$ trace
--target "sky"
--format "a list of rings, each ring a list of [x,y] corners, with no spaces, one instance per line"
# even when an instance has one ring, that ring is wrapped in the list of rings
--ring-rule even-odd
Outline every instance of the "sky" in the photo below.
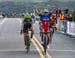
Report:
[[[6,1],[28,1],[26,2],[30,1],[39,2],[44,2],[49,0],[0,0],[0,2],[3,1],[1,2]],[[66,2],[69,1],[75,1],[75,0],[53,0],[56,1]]]
[[[71,1],[75,1],[75,0],[58,0],[59,1],[64,2]],[[57,0],[56,0],[56,1],[57,1]]]

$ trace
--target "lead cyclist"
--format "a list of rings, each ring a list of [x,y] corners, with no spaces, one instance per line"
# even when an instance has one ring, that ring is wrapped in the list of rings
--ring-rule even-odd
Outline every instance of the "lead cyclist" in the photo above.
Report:
[[[40,16],[40,22],[39,20],[40,26],[40,32],[44,32],[43,26],[45,28],[43,24],[45,23],[43,22],[48,22],[49,23],[51,16],[51,12],[50,14],[48,9],[44,9],[44,12],[42,13],[40,13],[38,9],[35,8],[35,12]],[[48,34],[47,32],[48,39],[47,44],[47,48],[49,48],[50,38],[50,30],[48,25],[48,32],[47,30]],[[43,44],[43,38],[41,38],[41,44]],[[46,25],[46,27],[47,27],[47,26]]]

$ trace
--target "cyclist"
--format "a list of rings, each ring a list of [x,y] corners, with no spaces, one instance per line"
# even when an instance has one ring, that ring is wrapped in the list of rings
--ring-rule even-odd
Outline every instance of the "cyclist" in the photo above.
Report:
[[[56,17],[56,13],[57,12],[53,11],[51,16],[50,25],[51,29],[53,26],[55,30],[56,28],[57,18]]]
[[[41,24],[40,28],[40,32],[44,32],[44,29],[43,28],[47,29],[48,27],[48,32],[47,30],[48,34],[47,32],[48,40],[47,46],[49,49],[50,37],[50,33],[49,26],[49,22],[51,15],[51,13],[49,13],[48,9],[44,9],[44,12],[42,13],[41,14],[39,10],[35,8],[36,13],[40,16],[40,26]],[[45,23],[43,22],[47,22],[48,24],[48,26],[44,27],[44,25]],[[41,44],[43,44],[43,38],[41,38]]]
[[[55,11],[53,11],[51,16],[50,25],[51,26],[55,25],[56,21],[56,15]]]
[[[51,38],[50,39],[50,44],[52,41],[53,34],[55,29],[56,31],[56,25],[57,21],[56,16],[56,12],[54,11],[52,11],[52,14],[49,22],[50,26],[49,25],[50,29],[50,34]]]
[[[30,42],[33,36],[33,32],[34,34],[33,29],[33,25],[32,20],[30,14],[29,15],[28,13],[24,15],[24,20],[23,18],[22,25],[21,32],[23,32],[25,37],[26,33],[27,30],[28,32],[28,29],[31,29],[31,33]],[[25,44],[25,48],[27,48],[26,43]],[[25,39],[24,37],[24,41],[25,43]]]
[[[33,13],[32,12],[31,17],[34,24],[35,22],[35,17]]]

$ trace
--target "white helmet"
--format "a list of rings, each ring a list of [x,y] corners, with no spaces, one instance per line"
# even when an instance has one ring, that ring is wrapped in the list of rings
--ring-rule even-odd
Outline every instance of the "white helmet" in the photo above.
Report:
[[[48,9],[44,9],[44,12],[49,12],[49,10]]]

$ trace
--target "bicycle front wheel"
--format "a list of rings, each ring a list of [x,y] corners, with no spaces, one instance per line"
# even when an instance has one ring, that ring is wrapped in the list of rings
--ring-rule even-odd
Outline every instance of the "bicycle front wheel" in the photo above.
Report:
[[[45,34],[44,39],[44,52],[46,56],[47,44],[47,36]]]

